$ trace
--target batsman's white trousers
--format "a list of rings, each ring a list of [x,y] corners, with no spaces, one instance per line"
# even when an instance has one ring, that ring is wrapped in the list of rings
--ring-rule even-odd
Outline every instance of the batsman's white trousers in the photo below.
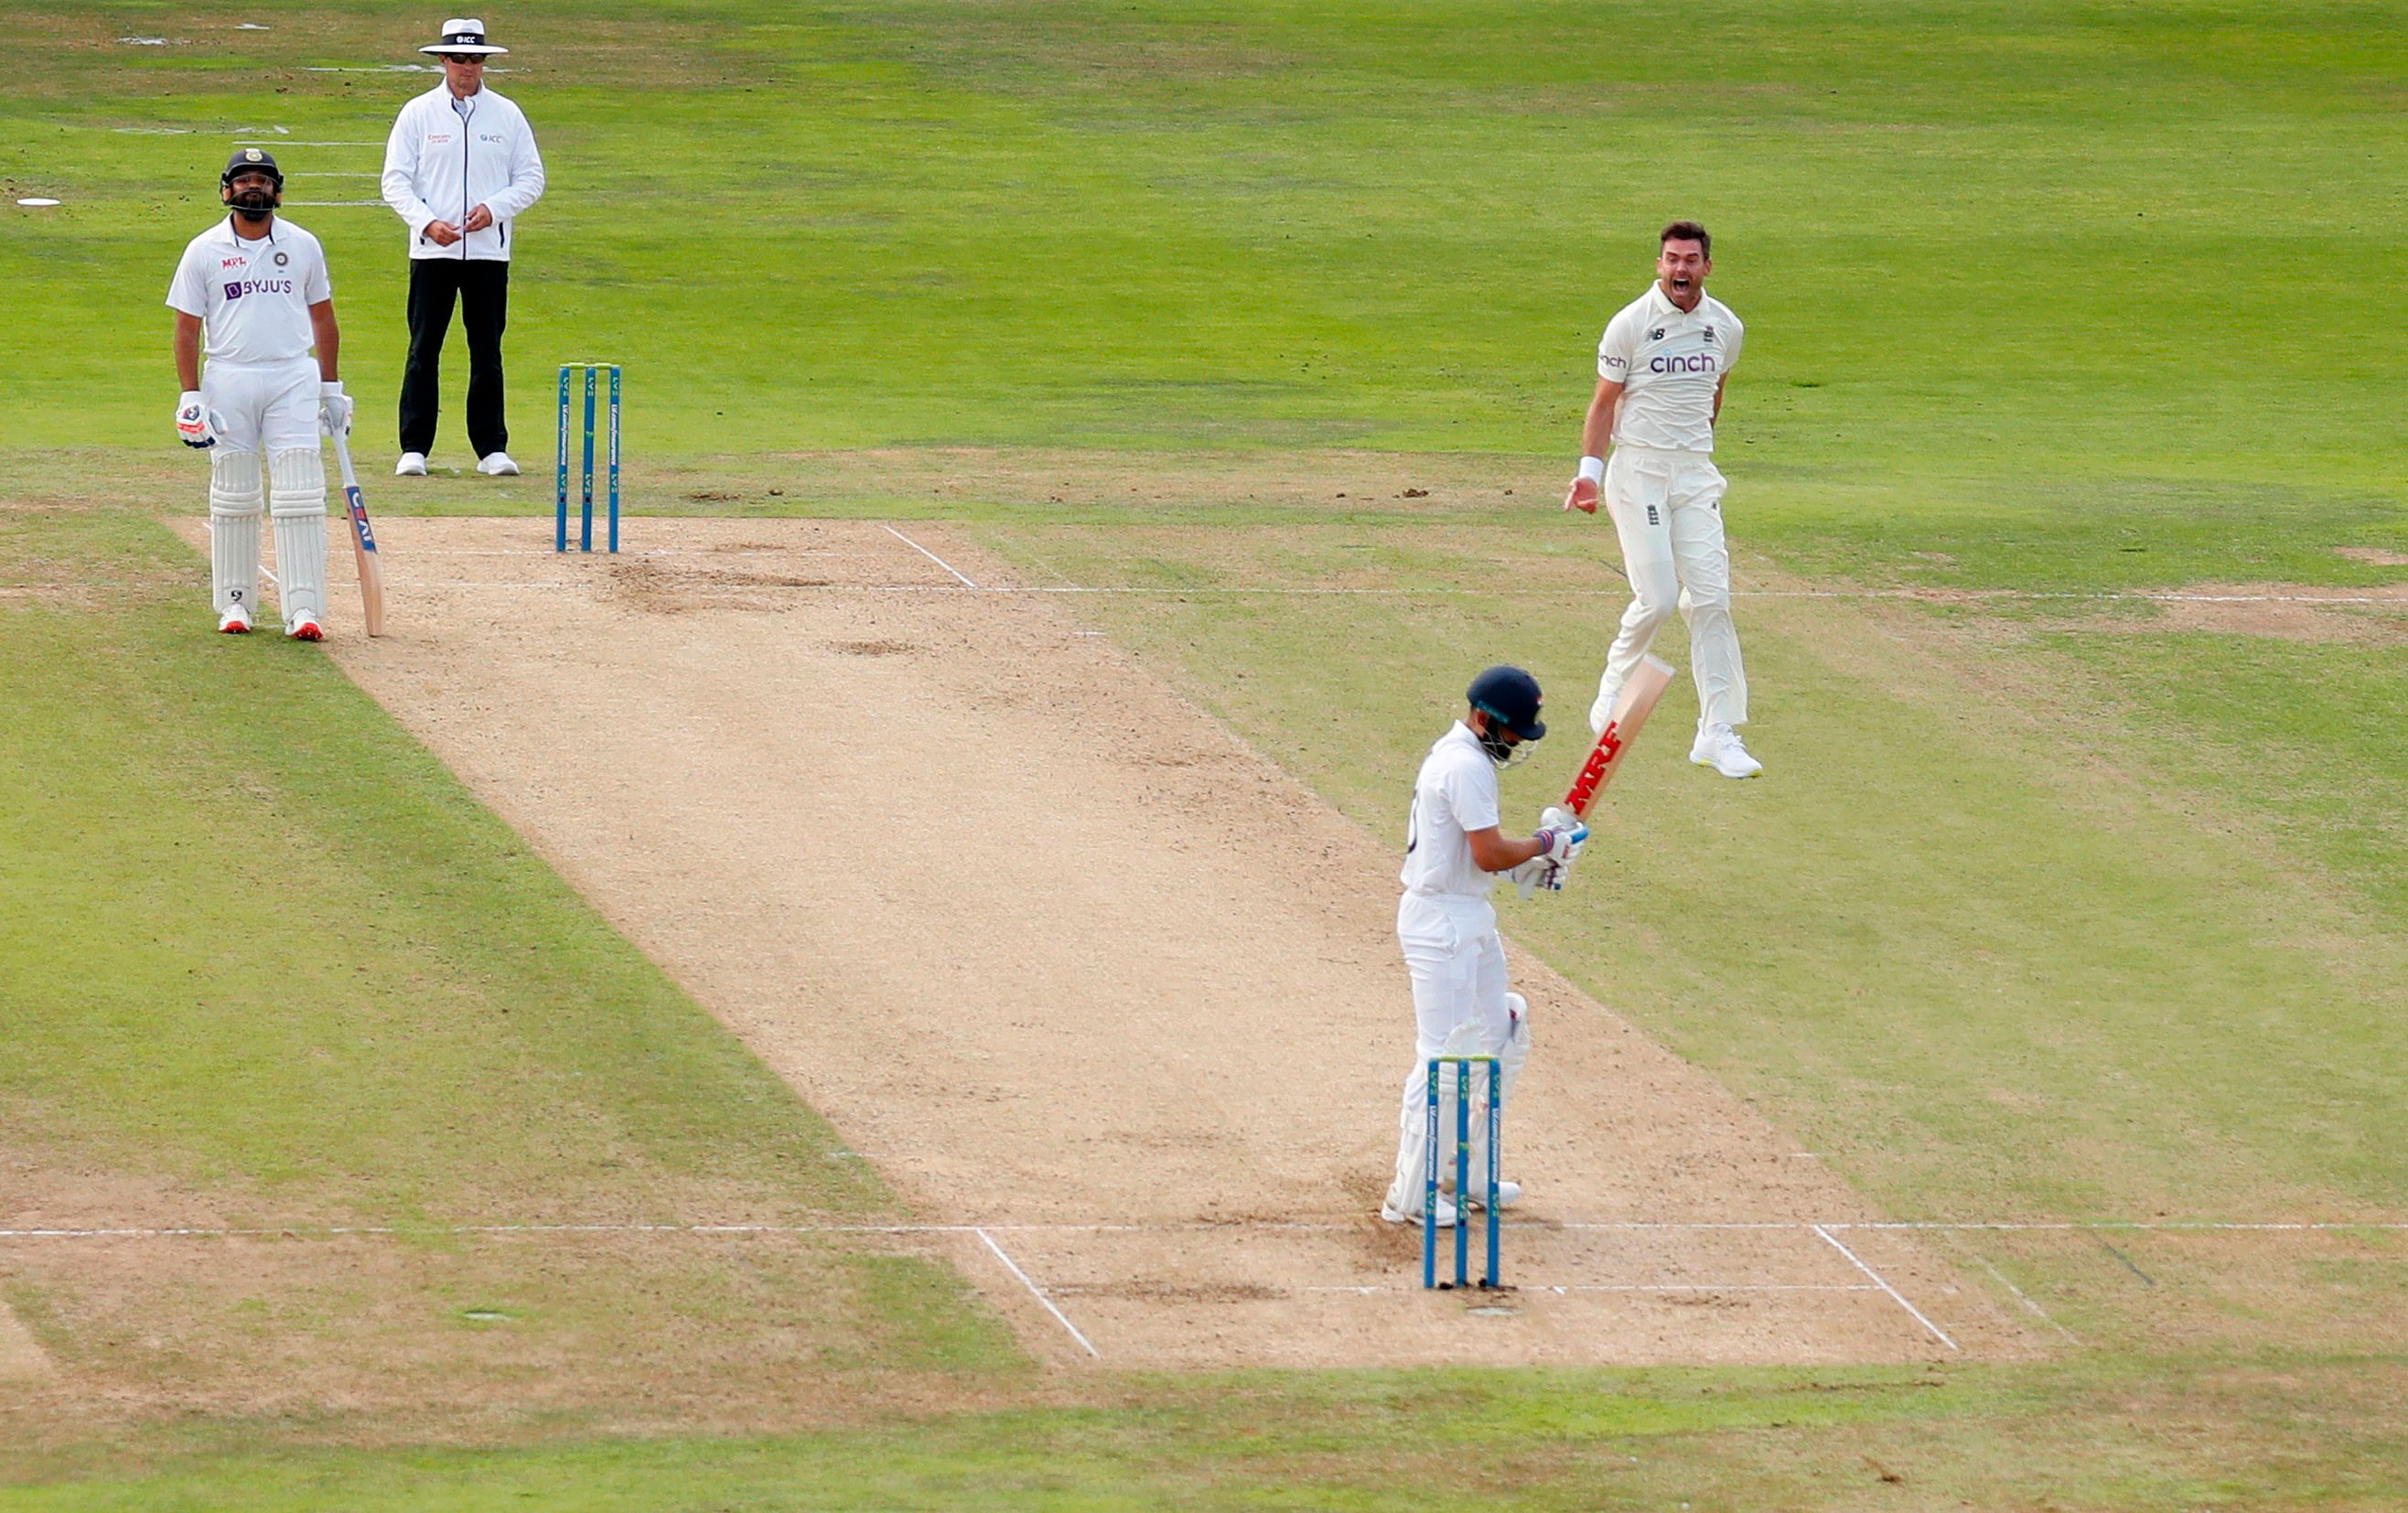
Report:
[[[1496,1054],[1502,1050],[1512,1031],[1506,961],[1493,906],[1484,895],[1406,893],[1399,900],[1397,931],[1411,980],[1416,1021],[1416,1056],[1403,1086],[1395,1195],[1411,1199],[1398,1207],[1418,1212],[1425,1170],[1427,1060],[1440,1054]],[[1452,1149],[1455,1080],[1448,1078],[1442,1085],[1441,1138]],[[1484,1166],[1486,1132],[1475,1107],[1475,1171]],[[1484,1073],[1475,1073],[1475,1097],[1485,1106]],[[1477,1026],[1457,1039],[1459,1028]]]
[[[200,393],[212,416],[221,446],[234,451],[265,453],[290,450],[320,449],[318,422],[320,374],[316,358],[307,356],[254,364],[225,359],[210,359],[203,373]]]
[[[1739,725],[1747,721],[1747,689],[1730,602],[1729,557],[1719,505],[1727,485],[1708,453],[1616,444],[1605,473],[1603,495],[1618,534],[1625,567],[1634,593],[1609,651],[1599,692],[1621,687],[1676,609],[1686,617],[1690,627],[1692,669],[1699,698],[1702,723]]]

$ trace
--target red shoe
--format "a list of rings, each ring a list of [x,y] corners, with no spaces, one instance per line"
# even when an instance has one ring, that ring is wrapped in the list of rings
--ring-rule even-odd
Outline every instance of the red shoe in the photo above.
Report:
[[[239,605],[231,606],[222,616],[219,629],[222,634],[239,635],[250,633],[253,627],[250,613],[246,607]]]
[[[321,642],[323,638],[323,633],[320,624],[314,619],[304,617],[288,626],[286,633],[287,638],[308,642]]]

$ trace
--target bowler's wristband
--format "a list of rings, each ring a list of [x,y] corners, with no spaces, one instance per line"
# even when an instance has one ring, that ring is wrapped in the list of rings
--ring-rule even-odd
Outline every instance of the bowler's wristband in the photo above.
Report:
[[[1579,463],[1578,476],[1581,479],[1594,483],[1601,483],[1605,464],[1603,459],[1596,456],[1584,456]]]

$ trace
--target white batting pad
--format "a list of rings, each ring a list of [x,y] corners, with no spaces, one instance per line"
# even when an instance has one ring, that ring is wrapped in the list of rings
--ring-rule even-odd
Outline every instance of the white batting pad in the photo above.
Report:
[[[249,607],[256,619],[260,550],[260,516],[264,508],[260,460],[256,452],[233,451],[222,444],[211,450],[209,496],[213,608],[221,617],[236,602]]]
[[[280,607],[288,627],[303,618],[322,621],[325,607],[327,544],[325,476],[322,451],[315,448],[279,450],[271,455],[269,507],[276,536]]]

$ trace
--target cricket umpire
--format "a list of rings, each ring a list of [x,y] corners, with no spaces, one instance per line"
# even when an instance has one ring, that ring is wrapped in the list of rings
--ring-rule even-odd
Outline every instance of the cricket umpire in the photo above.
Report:
[[[531,128],[518,106],[483,84],[486,60],[509,50],[490,43],[480,19],[446,21],[441,39],[418,50],[440,58],[444,82],[403,106],[389,136],[381,181],[382,198],[409,227],[408,351],[399,398],[399,476],[424,476],[439,413],[439,358],[456,301],[470,350],[466,424],[480,474],[515,476],[521,470],[509,455],[502,357],[514,221],[542,195],[546,177]]]

